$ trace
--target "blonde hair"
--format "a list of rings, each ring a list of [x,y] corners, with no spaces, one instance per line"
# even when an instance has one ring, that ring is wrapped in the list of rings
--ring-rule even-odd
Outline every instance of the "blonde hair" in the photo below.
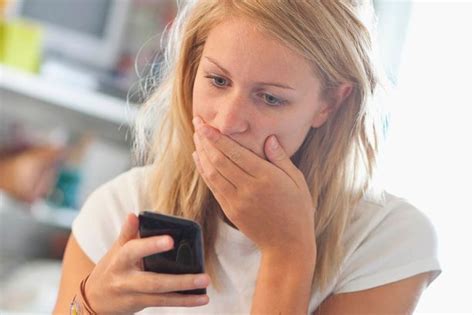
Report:
[[[292,158],[293,162],[303,172],[314,201],[317,260],[313,281],[313,286],[324,289],[337,274],[344,258],[343,235],[354,208],[363,197],[378,201],[382,200],[382,191],[373,183],[381,141],[382,124],[380,107],[373,100],[382,79],[376,67],[371,33],[373,25],[372,6],[364,6],[368,1],[304,0],[203,0],[180,3],[178,14],[171,27],[164,33],[165,49],[160,67],[161,75],[156,79],[155,90],[140,110],[136,125],[135,147],[141,162],[153,165],[150,177],[148,194],[155,211],[181,216],[195,220],[202,225],[204,234],[206,269],[211,276],[214,286],[218,287],[214,266],[216,257],[214,250],[216,235],[218,204],[195,168],[191,155],[194,150],[192,119],[192,87],[206,39],[211,29],[229,15],[252,19],[260,30],[276,38],[311,62],[323,85],[323,95],[330,98],[334,89],[344,82],[350,82],[353,87],[351,94],[320,128],[310,130],[301,146]]]

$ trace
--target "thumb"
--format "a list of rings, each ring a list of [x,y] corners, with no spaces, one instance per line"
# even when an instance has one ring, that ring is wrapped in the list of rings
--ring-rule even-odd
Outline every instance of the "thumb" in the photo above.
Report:
[[[296,176],[298,170],[289,157],[282,146],[280,144],[275,135],[271,135],[266,141],[264,147],[267,158],[275,165],[282,170],[288,175],[296,182],[297,180],[297,174]]]
[[[135,214],[131,213],[129,214],[128,214],[122,226],[122,227],[118,240],[118,244],[121,246],[133,239],[137,238],[138,230],[138,219]]]

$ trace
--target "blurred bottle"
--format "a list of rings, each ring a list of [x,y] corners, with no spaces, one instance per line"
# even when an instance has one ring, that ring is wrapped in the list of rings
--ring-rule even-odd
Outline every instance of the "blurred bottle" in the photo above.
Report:
[[[81,168],[82,160],[85,153],[88,149],[93,138],[89,135],[81,135],[73,139],[67,150],[66,157],[59,170],[56,185],[48,197],[48,202],[53,206],[61,208],[77,209],[78,205],[78,192],[80,187],[82,175]]]

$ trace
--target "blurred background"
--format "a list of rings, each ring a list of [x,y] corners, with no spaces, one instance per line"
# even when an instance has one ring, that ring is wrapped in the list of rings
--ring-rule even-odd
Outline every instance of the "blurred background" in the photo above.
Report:
[[[130,127],[139,104],[143,101],[141,78],[150,73],[160,73],[155,63],[160,57],[160,37],[163,30],[172,22],[176,12],[176,0],[0,0],[0,314],[37,313],[50,313],[55,301],[61,268],[61,260],[72,222],[88,195],[100,185],[133,166]],[[440,257],[444,272],[426,291],[417,307],[417,313],[472,313],[472,8],[471,1],[391,1],[375,0],[374,5],[378,18],[379,56],[394,87],[389,102],[390,111],[382,176],[388,191],[407,198],[430,217],[438,233]]]

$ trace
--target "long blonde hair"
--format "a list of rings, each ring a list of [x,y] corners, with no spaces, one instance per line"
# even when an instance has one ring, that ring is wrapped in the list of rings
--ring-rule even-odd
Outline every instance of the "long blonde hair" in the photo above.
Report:
[[[373,182],[381,141],[382,121],[380,107],[374,100],[381,78],[374,63],[372,6],[364,6],[368,1],[306,0],[202,0],[180,3],[177,16],[163,38],[165,49],[154,91],[141,108],[136,122],[135,147],[141,163],[152,164],[149,181],[148,194],[154,210],[195,220],[202,225],[204,234],[206,268],[216,287],[214,246],[216,235],[218,204],[195,168],[191,155],[194,150],[192,119],[192,89],[198,66],[206,39],[211,29],[229,15],[251,18],[260,30],[276,38],[311,62],[323,85],[323,92],[326,97],[331,97],[331,92],[343,82],[350,82],[353,86],[352,92],[322,127],[309,131],[302,145],[291,159],[304,174],[314,202],[317,261],[312,285],[323,290],[336,275],[344,257],[343,233],[351,217],[352,210],[363,197],[381,201],[382,193]]]

